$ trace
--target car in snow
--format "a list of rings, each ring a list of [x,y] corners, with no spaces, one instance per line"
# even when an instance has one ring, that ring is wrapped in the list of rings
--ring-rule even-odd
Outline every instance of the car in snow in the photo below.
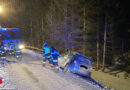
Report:
[[[63,69],[64,72],[70,72],[78,74],[86,77],[90,77],[91,76],[91,72],[93,60],[79,53],[75,52],[67,52],[59,56],[58,61],[59,67]]]

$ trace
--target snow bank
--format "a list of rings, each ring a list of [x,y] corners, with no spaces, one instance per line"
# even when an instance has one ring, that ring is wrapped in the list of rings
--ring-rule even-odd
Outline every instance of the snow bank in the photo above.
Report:
[[[10,82],[10,72],[8,67],[6,66],[8,65],[2,62],[0,62],[0,78],[2,78],[2,84],[0,84],[0,89],[13,89],[13,87]]]

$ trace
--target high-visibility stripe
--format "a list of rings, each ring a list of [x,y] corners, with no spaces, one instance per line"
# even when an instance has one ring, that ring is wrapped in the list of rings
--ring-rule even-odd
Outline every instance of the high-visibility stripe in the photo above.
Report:
[[[53,60],[53,62],[58,62],[58,60]]]

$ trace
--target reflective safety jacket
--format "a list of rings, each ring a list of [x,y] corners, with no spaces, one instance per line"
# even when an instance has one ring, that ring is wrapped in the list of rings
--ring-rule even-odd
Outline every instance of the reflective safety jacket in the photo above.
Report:
[[[51,54],[51,48],[48,46],[44,46],[43,49],[43,53],[44,55]]]
[[[52,56],[54,60],[58,59],[59,54],[57,50],[53,47],[51,48],[52,50]]]

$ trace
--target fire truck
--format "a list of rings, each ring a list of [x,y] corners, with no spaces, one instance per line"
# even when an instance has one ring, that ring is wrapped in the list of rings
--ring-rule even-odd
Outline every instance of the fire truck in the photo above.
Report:
[[[20,35],[19,30],[18,28],[0,28],[0,44],[1,42],[4,46],[5,51],[8,52],[10,48],[9,45],[11,43],[17,44],[16,43],[20,46],[18,46],[21,50],[23,47],[23,45],[21,45]]]

